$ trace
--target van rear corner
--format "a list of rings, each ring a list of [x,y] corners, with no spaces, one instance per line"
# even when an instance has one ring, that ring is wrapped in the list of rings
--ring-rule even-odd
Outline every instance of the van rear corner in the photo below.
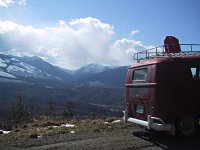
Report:
[[[166,124],[164,120],[162,118],[154,117],[154,113],[155,105],[154,107],[155,99],[155,90],[156,86],[155,77],[155,65],[144,65],[144,66],[129,68],[126,79],[126,97],[125,101],[126,109],[124,112],[124,121],[127,122],[131,122],[142,126],[150,130],[151,129],[159,131],[167,131],[173,134],[174,134],[174,125],[172,124]]]

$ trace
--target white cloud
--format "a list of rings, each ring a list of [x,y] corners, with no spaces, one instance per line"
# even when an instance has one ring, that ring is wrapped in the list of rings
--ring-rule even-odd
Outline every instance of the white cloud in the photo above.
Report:
[[[60,24],[61,26],[66,24],[67,23],[63,20],[59,20],[58,22],[59,26]]]
[[[124,38],[123,39],[115,41],[115,43],[111,46],[110,47],[109,56],[113,62],[112,61],[113,65],[117,65],[121,66],[131,64],[133,63],[133,54],[139,51],[142,51],[147,49],[150,48],[146,46],[140,41],[132,40]]]
[[[113,32],[114,27],[108,24],[104,23],[103,23],[98,19],[90,17],[85,18],[75,19],[69,22],[69,26],[70,25],[80,30],[85,29],[95,29],[105,32],[105,31],[109,33],[110,34],[114,33]],[[85,31],[87,32],[88,31],[84,30]]]
[[[0,6],[4,7],[8,7],[8,6],[13,4],[20,5],[25,5],[26,4],[26,0],[0,0]]]
[[[139,33],[141,31],[137,30],[133,30],[132,32],[131,30],[131,35],[134,35]]]
[[[58,23],[54,27],[36,28],[29,26],[20,25],[10,21],[0,21],[0,51],[3,51],[4,53],[22,56],[27,55],[35,55],[41,57],[54,64],[65,68],[74,69],[90,63],[96,63],[106,65],[129,65],[133,62],[132,58],[133,52],[140,50],[146,49],[142,42],[134,40],[130,40],[125,38],[111,43],[112,38],[114,33],[114,27],[95,18],[87,17],[89,18],[85,18],[75,19],[68,22],[59,19]]]

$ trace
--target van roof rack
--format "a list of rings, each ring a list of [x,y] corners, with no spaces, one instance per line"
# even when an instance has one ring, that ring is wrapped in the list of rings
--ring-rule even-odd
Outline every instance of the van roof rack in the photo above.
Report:
[[[135,53],[134,52],[134,56],[133,59],[138,61],[137,62],[141,61],[140,60],[156,58],[167,56],[169,57],[173,57],[190,56],[200,56],[200,44],[179,44],[180,48],[181,46],[182,51],[177,53],[170,52],[166,52],[166,47],[169,46],[173,46],[176,44],[168,44],[166,45],[167,44],[160,46],[149,49]],[[197,48],[198,46],[198,50]],[[189,52],[188,50],[189,48]]]

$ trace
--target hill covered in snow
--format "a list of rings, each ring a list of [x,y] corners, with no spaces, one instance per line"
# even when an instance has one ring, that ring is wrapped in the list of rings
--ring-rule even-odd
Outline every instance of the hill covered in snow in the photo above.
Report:
[[[2,82],[3,78],[8,79],[20,80],[24,80],[23,81],[29,78],[37,79],[54,80],[61,80],[65,81],[69,80],[70,82],[71,77],[70,75],[52,65],[38,57],[15,57],[17,56],[6,55],[0,54],[0,74],[1,80]]]

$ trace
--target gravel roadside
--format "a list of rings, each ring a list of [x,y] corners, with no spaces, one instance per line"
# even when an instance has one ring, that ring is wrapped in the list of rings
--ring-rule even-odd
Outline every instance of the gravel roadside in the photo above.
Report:
[[[193,138],[189,139],[181,139],[177,137],[171,136],[164,133],[154,132],[152,133],[138,127],[132,127],[134,128],[123,129],[119,129],[114,131],[106,132],[93,133],[72,135],[62,135],[63,140],[64,141],[59,143],[29,148],[31,150],[39,150],[43,149],[48,150],[58,149],[65,150],[67,149],[72,150],[89,150],[97,149],[114,150],[112,149],[119,150],[150,150],[175,149],[180,150],[178,149],[185,150],[199,150],[200,148],[200,137],[199,135]]]
[[[159,150],[166,149],[171,150],[175,149],[180,150],[200,150],[200,134],[192,138],[188,139],[183,139],[163,133],[159,132],[149,132],[144,129],[134,125],[130,124],[119,123],[113,124],[100,121],[92,121],[88,122],[82,123],[74,128],[70,129],[61,128],[55,129],[42,129],[39,133],[42,131],[46,133],[41,136],[38,136],[34,137],[35,134],[26,134],[26,132],[31,132],[28,130],[24,132],[13,133],[6,135],[1,135],[0,140],[0,150],[19,150],[23,149],[36,150],[55,150],[59,149],[64,150],[91,150],[95,149],[100,150],[100,149],[111,150],[115,149],[116,150]],[[70,132],[70,130],[74,130],[74,132]]]

